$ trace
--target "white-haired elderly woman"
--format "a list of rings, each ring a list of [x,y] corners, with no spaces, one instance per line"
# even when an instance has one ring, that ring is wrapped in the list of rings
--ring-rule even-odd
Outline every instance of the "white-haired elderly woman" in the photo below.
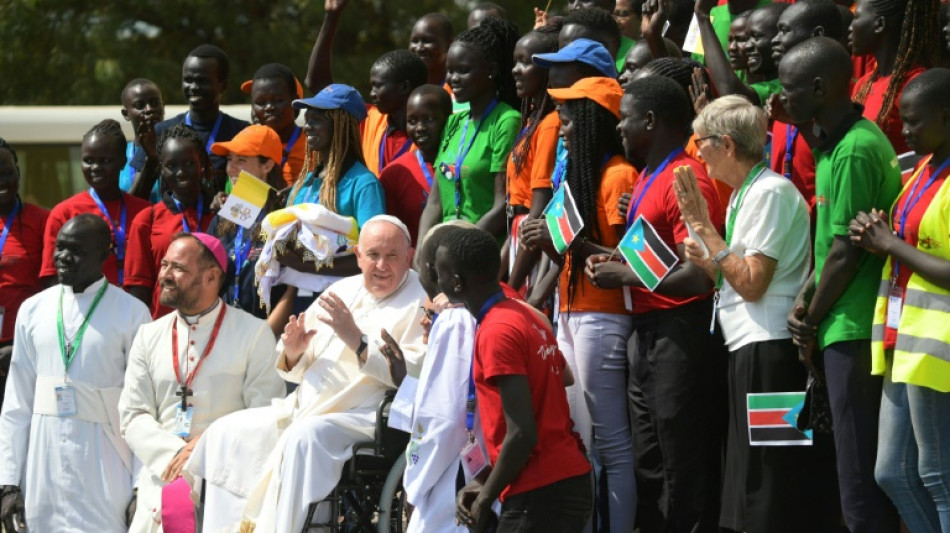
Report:
[[[836,523],[837,494],[825,492],[835,485],[833,457],[823,452],[832,444],[809,446],[752,446],[749,441],[773,438],[749,431],[748,393],[803,392],[808,372],[799,362],[797,349],[786,326],[786,317],[810,270],[809,216],[806,202],[792,182],[769,169],[762,157],[768,119],[764,111],[740,96],[725,96],[710,103],[693,122],[699,152],[708,167],[709,176],[734,188],[727,210],[725,239],[720,236],[711,221],[691,169],[677,169],[674,187],[683,217],[698,238],[685,240],[687,257],[715,280],[718,292],[718,317],[729,352],[729,427],[725,478],[719,525],[735,531],[766,532],[832,531]]]

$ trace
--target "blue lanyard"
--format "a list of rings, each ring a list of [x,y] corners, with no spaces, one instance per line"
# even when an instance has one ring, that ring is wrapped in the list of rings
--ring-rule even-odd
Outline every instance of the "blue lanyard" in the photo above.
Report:
[[[627,219],[627,227],[629,228],[632,224],[638,210],[639,206],[647,192],[658,175],[664,172],[671,160],[684,151],[682,148],[677,148],[670,153],[653,172],[648,174],[646,181],[642,186],[638,188],[640,191],[638,196],[635,190],[634,194],[636,198],[628,210]],[[648,169],[648,166],[644,171],[645,173]]]
[[[218,133],[223,120],[223,113],[219,113],[212,130],[208,138],[206,145],[206,152],[211,155],[211,148],[215,141],[216,137]],[[185,121],[186,126],[193,126],[192,121],[190,116],[190,112],[186,112]]]
[[[21,202],[17,197],[13,209],[4,222],[4,228],[0,236],[0,257],[2,257],[2,253],[10,231],[14,219],[21,209]]]
[[[182,218],[182,225],[184,233],[192,233],[184,210],[178,199],[171,195],[171,197]],[[203,197],[199,194],[196,208],[197,210],[197,218],[198,232],[200,228],[203,211]]]
[[[468,383],[468,394],[466,406],[466,427],[469,433],[472,433],[474,426],[474,415],[476,403],[476,392],[473,374],[474,360],[474,352],[473,354]],[[479,326],[489,311],[498,303],[506,299],[503,291],[498,291],[487,300],[483,305],[477,316],[477,327]]]
[[[378,173],[381,173],[385,165],[385,161],[384,157],[389,133],[388,127],[384,132],[382,140],[379,146]],[[390,160],[390,161],[394,160],[403,154],[408,150],[412,143],[411,139],[407,139],[403,145]]]
[[[124,277],[124,261],[126,241],[126,228],[127,216],[126,205],[120,193],[120,219],[118,225],[114,225],[110,215],[106,207],[94,189],[90,188],[89,193],[95,202],[102,215],[107,221],[115,243],[115,254],[117,259],[118,275],[118,285],[122,286]]]
[[[552,174],[552,187],[556,192],[562,182],[566,171],[568,151],[562,148],[561,148]],[[561,147],[560,144],[557,146]]]
[[[298,126],[296,126],[290,138],[287,143],[286,148],[283,152],[281,163],[281,168],[288,162],[289,156],[299,137],[302,129]]]
[[[948,158],[934,171],[930,173],[927,181],[919,191],[917,189],[923,175],[919,175],[912,186],[902,206],[898,210],[897,217],[899,217],[900,225],[897,229],[898,236],[903,240],[905,235],[905,230],[906,222],[910,212],[912,211],[923,195],[950,164],[950,158]],[[899,262],[895,259],[893,262],[893,279],[896,283],[899,273]]]
[[[234,252],[233,257],[235,264],[235,271],[233,292],[234,300],[234,305],[238,304],[241,271],[248,258],[252,244],[253,239],[249,237],[245,243],[244,236],[244,227],[238,226],[237,233],[234,242]]]
[[[793,170],[792,165],[794,149],[794,143],[799,133],[797,128],[791,125],[786,125],[786,149],[783,168],[783,174],[786,179],[791,179]]]
[[[428,166],[424,160],[421,150],[416,150],[415,155],[421,171],[428,185],[428,190],[423,191],[423,201],[422,203],[424,209],[428,196],[433,184],[434,177]]]
[[[498,101],[493,99],[489,104],[476,126],[472,137],[466,144],[468,127],[473,120],[470,115],[468,120],[465,121],[462,131],[455,163],[453,176],[455,183],[455,200],[456,216],[459,217],[461,210],[461,189],[462,163],[472,148],[479,132],[481,125],[497,105]]]

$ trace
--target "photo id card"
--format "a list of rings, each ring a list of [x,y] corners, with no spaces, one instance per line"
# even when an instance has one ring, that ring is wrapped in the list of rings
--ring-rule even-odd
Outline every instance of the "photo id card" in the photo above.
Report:
[[[487,460],[483,449],[475,439],[470,438],[460,454],[466,481],[466,483],[478,476],[487,466]]]
[[[176,409],[176,413],[174,434],[183,438],[186,438],[190,436],[190,432],[193,414],[193,406],[188,406],[186,410],[183,412],[180,405]]]
[[[57,415],[61,417],[72,416],[77,414],[77,405],[76,401],[75,390],[73,386],[66,384],[55,387],[55,392],[57,411]]]
[[[888,328],[894,329],[898,329],[902,310],[903,290],[899,287],[892,287],[888,293],[888,301],[886,319],[886,324]]]

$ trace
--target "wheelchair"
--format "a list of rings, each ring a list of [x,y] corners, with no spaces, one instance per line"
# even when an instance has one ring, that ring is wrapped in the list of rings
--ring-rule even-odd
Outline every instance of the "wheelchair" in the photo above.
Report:
[[[377,409],[375,440],[358,443],[354,446],[352,458],[345,463],[339,484],[322,503],[330,506],[329,520],[325,522],[314,521],[318,503],[311,503],[302,533],[318,531],[333,533],[403,533],[408,523],[409,510],[402,484],[402,480],[406,465],[405,451],[410,434],[388,427],[389,412],[396,390],[388,391]]]

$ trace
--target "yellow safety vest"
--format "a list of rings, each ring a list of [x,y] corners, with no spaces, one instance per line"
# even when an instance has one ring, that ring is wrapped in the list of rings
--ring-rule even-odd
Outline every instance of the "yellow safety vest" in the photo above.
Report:
[[[927,387],[942,392],[950,392],[950,292],[931,283],[913,272],[906,288],[895,347],[893,351],[892,381]],[[917,249],[950,262],[950,180],[945,180],[924,213],[919,227]],[[884,266],[875,309],[872,333],[872,375],[884,375],[887,365],[884,344],[888,292],[892,270],[892,258],[888,257]],[[916,177],[916,172],[915,177],[908,181],[898,199],[906,194]],[[921,162],[920,170],[930,162],[928,158]],[[891,209],[893,214],[897,199]]]

